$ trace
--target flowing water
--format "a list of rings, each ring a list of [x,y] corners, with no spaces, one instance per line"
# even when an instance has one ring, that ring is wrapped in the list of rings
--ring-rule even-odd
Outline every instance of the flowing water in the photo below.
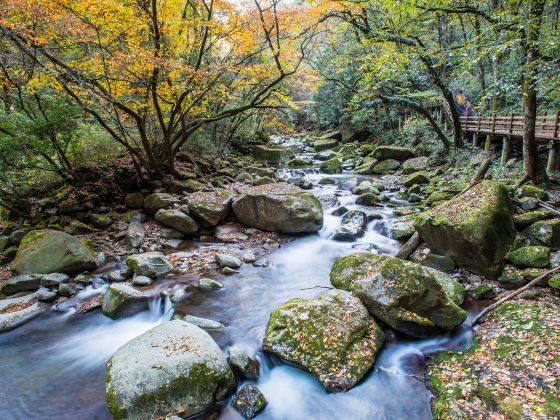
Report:
[[[311,374],[284,364],[262,352],[261,344],[269,314],[277,306],[292,297],[313,298],[330,286],[329,271],[336,258],[357,251],[372,250],[386,254],[396,254],[400,244],[386,237],[393,218],[391,204],[403,205],[390,192],[388,206],[369,210],[353,204],[356,198],[348,190],[333,186],[319,186],[312,191],[319,196],[336,196],[342,206],[380,214],[383,218],[371,222],[365,235],[354,242],[336,242],[329,238],[339,225],[342,218],[331,215],[332,208],[326,208],[324,228],[317,234],[298,237],[267,256],[270,266],[262,269],[245,264],[237,275],[214,277],[226,286],[219,291],[195,289],[175,307],[176,311],[221,321],[227,328],[210,333],[222,348],[235,344],[260,361],[261,374],[257,384],[267,399],[268,405],[258,418],[267,419],[431,419],[430,394],[426,387],[424,376],[426,357],[440,350],[452,350],[465,347],[471,340],[471,330],[465,326],[450,334],[425,340],[411,340],[390,333],[373,371],[358,385],[347,393],[327,394]],[[113,321],[96,311],[83,315],[74,314],[72,301],[16,330],[0,335],[0,419],[110,419],[104,399],[106,360],[123,344],[169,318],[172,313],[169,302],[159,298],[160,285],[154,292],[154,300],[150,310],[125,319]],[[242,418],[225,402],[212,412],[225,419]],[[104,291],[105,285],[82,291],[73,301]],[[322,176],[312,170],[306,171],[307,179],[316,181]],[[339,175],[340,181],[351,178],[347,175]],[[165,280],[166,287],[174,281]]]

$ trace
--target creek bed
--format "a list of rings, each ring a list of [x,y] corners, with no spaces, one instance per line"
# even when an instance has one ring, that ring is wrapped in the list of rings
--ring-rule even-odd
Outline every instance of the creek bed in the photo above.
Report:
[[[315,186],[312,191],[319,196],[337,196],[339,202],[351,210],[358,209],[379,214],[381,218],[369,223],[366,234],[354,242],[338,242],[331,239],[342,218],[331,215],[332,208],[326,208],[324,228],[317,234],[297,237],[266,257],[271,261],[269,267],[259,268],[246,264],[233,276],[213,276],[225,286],[219,290],[191,289],[188,298],[178,303],[175,309],[179,312],[217,320],[226,325],[225,330],[210,332],[222,349],[234,344],[258,359],[261,369],[260,379],[256,382],[268,401],[268,405],[258,418],[266,419],[332,418],[337,419],[396,419],[400,418],[431,419],[430,394],[424,380],[426,357],[439,350],[453,350],[467,346],[471,339],[471,330],[465,324],[452,333],[429,339],[415,340],[391,333],[372,372],[357,386],[348,392],[339,394],[327,394],[313,376],[294,367],[288,366],[262,352],[261,345],[268,318],[273,309],[293,297],[314,298],[330,286],[329,274],[332,263],[338,258],[353,252],[372,250],[393,256],[401,245],[386,236],[394,215],[390,207],[366,208],[354,204],[356,196],[335,186]],[[116,322],[105,317],[98,310],[84,315],[51,312],[14,331],[0,335],[0,363],[2,370],[0,381],[3,396],[0,400],[0,417],[10,419],[111,419],[105,404],[105,362],[123,344],[170,317],[169,307],[155,297],[151,310]],[[211,411],[224,419],[240,419],[226,401]],[[306,176],[315,182],[322,176],[311,169]],[[395,203],[394,193],[384,193]],[[469,317],[479,309],[472,306]],[[328,176],[346,179],[348,175]],[[211,413],[205,413],[198,418],[206,417]]]

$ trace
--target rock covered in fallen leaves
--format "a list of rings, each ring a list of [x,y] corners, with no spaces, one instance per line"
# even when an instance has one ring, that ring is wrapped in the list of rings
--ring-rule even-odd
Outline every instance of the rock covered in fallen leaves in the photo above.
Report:
[[[291,299],[274,310],[270,317],[263,342],[263,349],[289,362],[297,365],[312,373],[328,392],[346,391],[356,385],[365,374],[373,367],[376,356],[384,341],[384,334],[359,300],[346,291],[333,290],[324,293],[315,299]]]
[[[464,321],[467,315],[458,305],[462,303],[462,286],[445,274],[418,264],[392,257],[369,253],[357,253],[338,259],[333,266],[330,274],[331,284],[340,289],[350,291],[362,301],[372,315],[402,333],[416,337],[434,336],[444,330],[451,330]]]
[[[111,358],[107,364],[107,374],[106,395],[107,405],[114,419],[147,420],[164,416],[169,413],[176,413],[183,417],[193,416],[204,411],[223,399],[235,389],[235,378],[221,350],[208,333],[197,327],[184,321],[174,320],[159,325],[122,346]]]
[[[161,252],[149,252],[147,253],[130,255],[126,261],[127,266],[137,275],[151,277],[155,277],[164,275],[172,271],[173,267]]]
[[[232,200],[234,194],[230,191],[223,189],[219,189],[211,192],[196,192],[188,196],[188,207],[193,216],[202,222],[203,226],[215,226],[222,222],[230,211],[230,207]]]
[[[231,405],[244,419],[251,419],[257,416],[265,407],[267,402],[264,396],[256,386],[251,384],[252,385],[246,385],[241,388],[233,398]]]

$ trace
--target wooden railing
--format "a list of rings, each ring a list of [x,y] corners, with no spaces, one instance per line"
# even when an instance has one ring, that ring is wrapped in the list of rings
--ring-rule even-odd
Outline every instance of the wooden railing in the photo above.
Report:
[[[485,135],[502,136],[512,138],[519,138],[523,136],[524,122],[524,117],[515,115],[507,116],[498,116],[494,115],[490,117],[474,116],[460,117],[464,132]],[[537,117],[536,130],[536,139],[540,141],[560,141],[560,111],[553,115],[545,115]]]

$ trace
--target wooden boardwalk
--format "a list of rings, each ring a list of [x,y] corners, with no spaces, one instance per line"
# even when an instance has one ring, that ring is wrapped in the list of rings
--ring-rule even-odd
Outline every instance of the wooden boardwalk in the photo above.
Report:
[[[474,146],[479,146],[480,140],[485,137],[485,150],[490,150],[494,141],[498,140],[502,140],[502,165],[508,161],[511,148],[512,141],[521,140],[523,136],[524,122],[524,116],[498,116],[494,115],[489,117],[477,116],[461,117],[461,122],[463,130],[466,135],[472,135],[472,141]],[[536,141],[543,144],[548,144],[550,148],[547,170],[550,171],[557,170],[560,165],[560,111],[553,115],[545,115],[537,117],[536,130]]]

